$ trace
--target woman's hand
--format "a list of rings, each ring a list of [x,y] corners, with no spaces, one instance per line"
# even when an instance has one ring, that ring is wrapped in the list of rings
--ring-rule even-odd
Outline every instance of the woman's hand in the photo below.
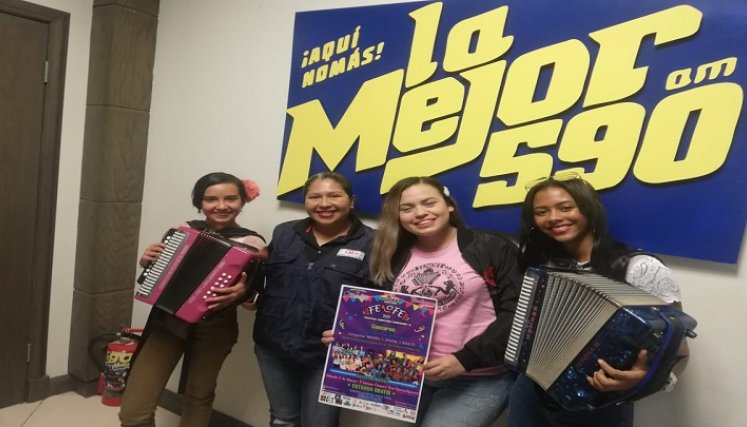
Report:
[[[587,380],[591,386],[598,390],[603,392],[628,390],[636,386],[644,377],[647,371],[647,362],[648,356],[646,350],[640,350],[637,357],[636,361],[630,370],[619,370],[614,368],[601,359],[598,361],[601,369],[597,370],[592,376],[587,376]]]
[[[454,355],[445,355],[447,356],[440,357],[430,361],[424,365],[424,373],[427,379],[434,380],[444,380],[455,377],[466,371],[466,370]]]
[[[144,268],[148,266],[148,264],[154,262],[163,251],[166,246],[164,243],[160,242],[158,243],[152,244],[147,247],[146,248],[139,262],[139,265]]]
[[[333,330],[325,330],[327,331],[323,331],[321,339],[322,344],[328,345],[334,342],[334,335]]]
[[[246,285],[247,277],[246,273],[242,271],[239,281],[234,285],[230,287],[214,287],[210,289],[216,295],[207,299],[206,302],[208,309],[215,311],[228,307],[238,302],[244,295],[247,289]]]
[[[249,311],[252,311],[257,310],[258,302],[258,294],[255,294],[255,297],[247,300],[242,303],[241,306],[245,309]]]

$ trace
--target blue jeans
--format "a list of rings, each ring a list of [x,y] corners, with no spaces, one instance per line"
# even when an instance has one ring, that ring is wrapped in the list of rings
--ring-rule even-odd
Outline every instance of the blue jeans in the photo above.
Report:
[[[338,427],[340,407],[323,404],[318,402],[323,372],[323,366],[311,367],[289,361],[255,344],[254,350],[258,361],[262,378],[270,406],[270,426],[304,427]]]
[[[632,427],[634,415],[632,402],[625,404],[585,411],[566,411],[550,397],[526,375],[520,374],[516,381],[510,395],[508,419],[509,427]]]
[[[509,371],[503,374],[484,376],[461,376],[441,381],[424,381],[421,397],[417,425],[425,427],[488,427],[496,420],[507,406],[509,392],[515,379],[516,373]]]

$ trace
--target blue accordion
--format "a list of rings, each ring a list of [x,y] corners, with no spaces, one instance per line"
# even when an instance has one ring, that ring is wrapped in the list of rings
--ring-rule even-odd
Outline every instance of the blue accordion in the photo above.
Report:
[[[679,359],[677,352],[683,339],[696,336],[693,331],[697,323],[693,318],[654,296],[629,284],[591,273],[529,268],[526,272],[505,355],[506,363],[525,373],[563,407],[568,410],[592,409],[638,399],[661,389],[665,384],[672,367]],[[641,348],[648,351],[648,368],[646,376],[634,389],[616,392],[600,392],[590,385],[585,378],[600,368],[596,360],[601,359],[618,369],[626,370],[632,367]]]

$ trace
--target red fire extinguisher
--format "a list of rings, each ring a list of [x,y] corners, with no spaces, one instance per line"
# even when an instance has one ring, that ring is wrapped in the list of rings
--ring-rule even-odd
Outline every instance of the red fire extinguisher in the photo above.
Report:
[[[102,404],[109,406],[120,406],[126,382],[126,378],[129,372],[131,360],[138,346],[139,334],[143,329],[136,329],[124,328],[119,332],[114,335],[114,340],[110,342],[106,345],[106,354],[99,380],[98,391],[102,396]],[[109,336],[111,340],[112,334],[106,334],[93,341]]]

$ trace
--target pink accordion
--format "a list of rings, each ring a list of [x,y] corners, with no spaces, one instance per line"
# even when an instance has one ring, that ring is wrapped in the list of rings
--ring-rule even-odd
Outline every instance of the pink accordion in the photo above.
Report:
[[[246,272],[249,278],[248,282],[259,282],[263,280],[251,281],[252,277],[264,261],[263,255],[255,248],[232,241],[214,233],[201,231],[184,226],[168,230],[161,241],[167,246],[157,260],[144,269],[137,281],[139,285],[135,293],[135,299],[159,308],[190,323],[197,323],[211,314],[205,300],[214,295],[211,290],[216,288],[233,286],[239,279],[242,272]],[[257,293],[257,289],[247,289],[247,294]]]

